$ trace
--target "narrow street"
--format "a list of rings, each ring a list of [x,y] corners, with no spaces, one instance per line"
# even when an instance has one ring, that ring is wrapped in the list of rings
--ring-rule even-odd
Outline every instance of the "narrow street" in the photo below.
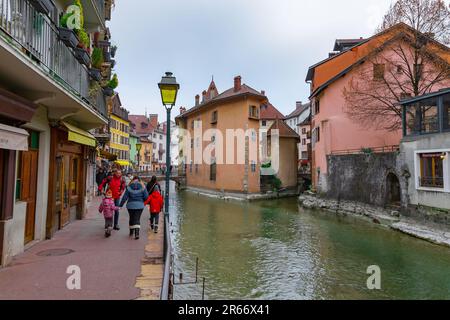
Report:
[[[84,220],[74,222],[56,234],[52,240],[39,243],[15,258],[10,266],[0,270],[0,299],[67,300],[127,300],[139,298],[140,293],[139,289],[135,288],[136,278],[141,274],[141,260],[144,256],[145,250],[148,240],[148,210],[146,209],[142,217],[142,229],[141,239],[137,241],[128,237],[128,214],[125,208],[121,210],[121,230],[113,234],[111,238],[105,240],[103,226],[103,218],[98,212],[99,199],[95,199],[89,209],[89,212]],[[70,275],[66,273],[68,267],[73,265],[79,266],[81,270],[81,290],[67,290],[66,282]],[[50,250],[55,250],[56,255],[60,252],[66,255],[56,256],[44,256]]]

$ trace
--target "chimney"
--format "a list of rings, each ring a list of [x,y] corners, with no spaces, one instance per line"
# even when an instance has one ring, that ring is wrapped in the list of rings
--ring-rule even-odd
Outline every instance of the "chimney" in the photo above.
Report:
[[[301,101],[297,101],[299,102],[296,102],[296,109],[298,110],[302,108],[303,106],[302,102]]]
[[[264,96],[266,96],[266,92],[263,90],[262,89],[261,94]]]
[[[150,115],[149,121],[151,125],[153,128],[157,128],[158,124],[158,115]]]
[[[206,97],[207,93],[208,92],[204,91],[202,93],[202,102],[203,104],[206,100]]]
[[[186,108],[182,107],[180,107],[180,115],[184,114],[186,112]]]
[[[200,95],[196,95],[195,98],[195,106],[198,106],[200,103]]]
[[[237,92],[241,90],[241,78],[242,80],[241,76],[238,76],[234,78],[234,92]]]

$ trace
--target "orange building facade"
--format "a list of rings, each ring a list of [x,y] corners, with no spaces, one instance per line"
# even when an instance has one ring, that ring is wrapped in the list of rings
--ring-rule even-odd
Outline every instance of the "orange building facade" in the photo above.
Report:
[[[196,103],[194,107],[187,111],[182,108],[181,113],[176,120],[181,132],[186,131],[180,142],[180,166],[185,167],[187,187],[212,190],[223,192],[252,194],[261,192],[261,177],[260,170],[261,166],[260,143],[259,139],[261,116],[261,108],[269,104],[264,92],[259,92],[246,85],[241,83],[241,77],[236,77],[232,88],[220,94],[212,81],[207,91],[203,92],[201,102],[200,96],[196,96]],[[295,149],[290,148],[284,138],[280,136],[280,144],[283,148],[293,153],[293,160],[297,155],[295,146],[298,141],[290,138]],[[296,161],[291,164],[286,164],[283,169],[292,174],[291,166],[296,168]],[[285,180],[284,187],[295,187],[296,183]],[[278,173],[279,178],[286,176],[282,171]],[[203,136],[198,135],[200,128]],[[213,133],[210,129],[215,129],[217,133]]]

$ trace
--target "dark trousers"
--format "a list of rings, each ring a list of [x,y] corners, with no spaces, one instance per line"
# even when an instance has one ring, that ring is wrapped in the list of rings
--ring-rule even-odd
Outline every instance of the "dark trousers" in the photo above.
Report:
[[[158,212],[157,214],[151,213],[150,218],[150,222],[151,226],[158,227],[159,225],[159,219],[160,215]]]
[[[113,218],[105,218],[105,230],[106,230],[110,231],[113,227]]]
[[[130,218],[129,223],[130,229],[140,229],[141,222],[141,217],[143,210],[144,209],[128,209],[129,214]]]
[[[118,210],[116,210],[114,216],[114,227],[117,227],[119,224],[119,217],[120,211]],[[115,199],[114,201],[115,203],[115,205],[117,208],[120,204],[120,199]]]

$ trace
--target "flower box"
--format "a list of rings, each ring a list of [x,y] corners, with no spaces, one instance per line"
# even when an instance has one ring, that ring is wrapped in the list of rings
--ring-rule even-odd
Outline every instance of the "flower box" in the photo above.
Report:
[[[89,66],[90,62],[90,57],[88,53],[85,49],[81,48],[75,48],[74,50],[76,59],[82,64]]]
[[[103,87],[103,91],[105,96],[109,96],[110,97],[114,95],[114,91],[113,89],[109,87],[105,87],[104,89]]]
[[[91,78],[92,79],[98,81],[100,81],[102,78],[101,71],[98,69],[93,68],[89,69],[89,74]]]
[[[61,27],[59,27],[59,39],[67,46],[74,49],[79,45],[79,40],[74,31],[70,29]]]

